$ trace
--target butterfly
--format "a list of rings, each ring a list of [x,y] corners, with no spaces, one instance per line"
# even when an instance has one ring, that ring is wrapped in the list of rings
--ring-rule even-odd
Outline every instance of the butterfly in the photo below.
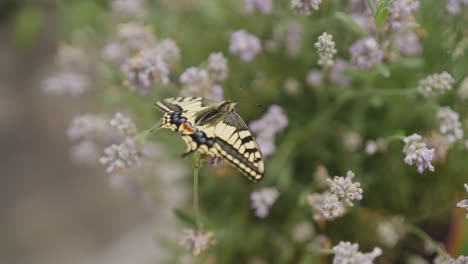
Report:
[[[162,111],[165,114],[162,118],[161,128],[169,129],[180,133],[187,146],[187,149],[183,156],[190,154],[197,151],[215,158],[220,157],[226,160],[251,180],[254,182],[261,180],[264,174],[264,162],[260,149],[247,125],[235,111],[237,103],[229,101],[217,101],[200,97],[178,97],[174,98],[168,98],[155,103],[155,107]]]

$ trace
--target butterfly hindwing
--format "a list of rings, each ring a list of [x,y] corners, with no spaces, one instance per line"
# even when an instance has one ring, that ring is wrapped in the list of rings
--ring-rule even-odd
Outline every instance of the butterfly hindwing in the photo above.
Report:
[[[262,179],[264,172],[264,162],[259,147],[247,126],[241,118],[236,112],[233,111],[226,114],[224,120],[216,125],[215,132],[216,137],[214,146],[222,157],[241,171],[251,180],[255,182]]]

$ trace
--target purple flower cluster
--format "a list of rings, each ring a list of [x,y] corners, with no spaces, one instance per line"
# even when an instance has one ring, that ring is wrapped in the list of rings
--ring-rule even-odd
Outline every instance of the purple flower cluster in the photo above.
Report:
[[[273,10],[273,1],[271,0],[244,0],[244,10],[248,13],[252,13],[256,11],[258,11],[263,14],[271,14]]]
[[[462,12],[462,5],[468,5],[468,0],[446,0],[446,11],[452,15],[456,15]]]
[[[421,142],[422,137],[416,133],[412,135],[404,138],[403,141],[405,144],[403,148],[403,153],[406,155],[403,161],[409,165],[416,165],[418,173],[423,173],[425,169],[427,169],[432,172],[434,172],[434,167],[431,163],[434,157],[435,148],[429,149],[425,143]]]
[[[251,193],[250,195],[251,203],[252,208],[255,210],[255,215],[260,218],[265,218],[268,216],[270,207],[272,206],[277,199],[279,195],[279,191],[275,188],[263,188],[259,190]]]
[[[276,134],[282,131],[287,127],[288,123],[288,119],[283,110],[279,105],[271,105],[265,115],[259,119],[251,122],[249,126],[251,130],[256,136],[257,142],[264,156],[270,156],[276,152],[275,138]]]
[[[296,14],[303,15],[309,15],[314,11],[320,10],[319,9],[320,5],[322,1],[323,0],[291,0],[291,8]]]
[[[239,30],[232,33],[230,41],[229,49],[230,53],[234,54],[239,56],[241,60],[245,62],[249,62],[253,60],[257,55],[257,54],[261,52],[262,48],[259,38],[252,34],[251,34],[244,30]]]
[[[377,42],[374,38],[370,37],[366,37],[366,38],[359,40],[353,44],[349,49],[352,57],[352,61],[355,66],[362,69],[367,69],[373,66],[373,65],[382,61],[384,55]]]
[[[224,99],[223,87],[216,82],[226,80],[228,73],[227,59],[220,52],[210,53],[208,60],[207,69],[204,69],[196,67],[189,67],[182,73],[179,79],[183,87],[180,93],[183,96],[201,96],[219,101]]]

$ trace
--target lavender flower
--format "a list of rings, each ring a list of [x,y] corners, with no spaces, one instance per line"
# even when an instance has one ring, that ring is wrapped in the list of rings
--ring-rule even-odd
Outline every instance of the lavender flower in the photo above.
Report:
[[[244,10],[248,13],[252,13],[256,11],[258,11],[263,14],[271,14],[273,9],[273,4],[272,0],[244,0]]]
[[[287,127],[288,123],[288,119],[283,110],[280,106],[276,105],[271,105],[265,115],[259,119],[251,122],[249,126],[252,132],[256,134],[257,142],[264,156],[270,156],[275,152],[276,148],[274,141],[275,139],[275,135],[283,130]]]
[[[461,124],[459,120],[459,114],[451,109],[450,107],[441,107],[437,112],[437,117],[440,127],[439,129],[442,135],[443,135],[447,138],[447,142],[451,144],[463,138],[463,129],[461,128]]]
[[[328,67],[333,65],[333,59],[334,53],[335,55],[337,51],[335,48],[335,44],[333,40],[332,39],[332,35],[325,32],[323,32],[318,38],[318,40],[314,45],[317,49],[319,57],[318,64],[325,67]]]
[[[364,69],[368,69],[373,65],[382,61],[383,57],[383,52],[381,51],[377,42],[373,37],[367,37],[356,42],[350,47],[350,51],[352,58],[352,60],[356,67]]]
[[[376,232],[378,238],[381,243],[389,248],[393,248],[397,243],[404,235],[406,231],[404,229],[404,218],[400,216],[395,216],[387,220],[386,219],[378,223]]]
[[[117,144],[113,144],[108,147],[104,149],[104,155],[99,160],[101,164],[107,166],[106,172],[110,173],[134,166],[140,164],[141,151],[141,147],[134,140],[130,138],[126,138],[123,142],[118,145]]]
[[[112,134],[107,120],[102,116],[100,115],[86,114],[75,116],[75,118],[71,122],[67,130],[67,135],[70,140],[96,139],[108,137]]]
[[[347,86],[349,85],[351,81],[348,77],[343,74],[343,71],[351,67],[350,66],[345,60],[339,59],[337,60],[336,60],[329,74],[329,78],[332,83],[338,86],[342,87]]]
[[[197,230],[188,229],[183,231],[186,235],[180,240],[180,245],[185,247],[186,248],[191,251],[194,256],[198,256],[199,255],[208,248],[215,243],[213,239],[213,234],[212,232],[202,233],[201,231]]]
[[[158,50],[154,49],[145,49],[136,56],[130,59],[121,67],[124,74],[126,75],[127,79],[126,85],[139,91],[141,95],[146,95],[149,91],[151,87],[155,82],[159,82],[163,84],[169,84],[169,68],[167,64],[163,59]]]
[[[136,51],[147,48],[154,44],[155,40],[154,34],[151,28],[140,24],[135,22],[131,22],[129,23],[119,24],[117,30],[117,36],[119,40],[127,46],[130,50]]]
[[[224,99],[224,94],[223,87],[220,85],[213,85],[210,90],[209,93],[204,94],[204,97],[218,101],[223,101]]]
[[[466,0],[446,0],[446,9],[448,13],[452,15],[456,15],[460,13],[462,8],[462,5],[468,5],[468,1]]]
[[[406,55],[412,56],[421,54],[422,50],[422,46],[416,34],[412,32],[408,32],[400,34],[399,34],[395,36],[394,40],[394,44],[396,48],[401,54]]]
[[[447,255],[442,255],[444,256],[438,256],[435,258],[433,263],[436,264],[464,264],[468,263],[468,256],[460,256],[456,259],[452,258],[451,257]]]
[[[98,163],[99,155],[100,150],[98,146],[94,141],[90,140],[84,140],[71,147],[70,154],[71,158],[75,163],[89,166],[93,166],[97,164]]]
[[[101,54],[103,59],[110,62],[121,62],[128,56],[127,51],[123,45],[121,43],[117,42],[111,42],[107,44],[106,44],[103,49]]]
[[[343,144],[346,149],[350,151],[356,151],[362,144],[362,139],[361,135],[358,132],[350,130],[349,131],[345,131],[343,134]]]
[[[462,200],[458,203],[457,202],[457,207],[463,208],[464,209],[468,211],[468,198],[466,198]],[[468,184],[464,184],[465,189],[468,194]],[[467,212],[466,218],[468,218],[468,214]]]
[[[175,42],[171,39],[163,39],[158,42],[156,46],[156,51],[157,49],[159,53],[163,60],[172,67],[173,67],[179,62],[181,55],[180,49],[179,48]]]
[[[239,55],[240,59],[245,62],[249,62],[253,60],[256,56],[262,49],[260,41],[255,35],[251,34],[244,30],[239,30],[232,33],[230,41],[229,50],[233,55]]]
[[[317,70],[312,70],[307,73],[306,81],[307,85],[311,88],[317,88],[321,86],[323,77],[322,72]]]
[[[426,169],[432,172],[435,170],[431,163],[434,156],[434,149],[427,148],[425,143],[421,142],[422,137],[416,133],[412,135],[404,138],[403,141],[405,144],[403,148],[403,153],[406,155],[403,161],[409,165],[416,165],[418,172],[421,173]]]
[[[345,206],[339,201],[338,197],[327,191],[321,194],[315,193],[308,196],[307,198],[309,205],[313,208],[314,212],[313,218],[317,221],[328,220],[332,220],[345,214],[346,210]]]
[[[302,41],[303,39],[304,32],[303,28],[301,24],[297,22],[292,22],[288,27],[285,38],[287,54],[292,57],[298,56],[300,54]]]
[[[123,136],[131,136],[135,134],[137,130],[135,125],[133,121],[128,117],[119,112],[118,111],[110,121],[110,126],[115,129],[117,133]]]
[[[319,7],[322,1],[323,0],[291,0],[291,8],[296,14],[303,15],[309,15],[314,11],[312,10],[316,11],[319,10]]]
[[[302,221],[295,225],[292,230],[291,235],[293,241],[299,243],[303,243],[310,239],[311,237],[315,232],[313,226],[310,222],[306,221]]]
[[[45,79],[42,83],[42,90],[45,94],[49,95],[60,96],[67,95],[76,96],[80,96],[90,88],[90,82],[87,76],[77,72],[62,72]]]
[[[352,180],[355,176],[352,171],[348,171],[346,177],[341,177],[335,176],[333,180],[329,179],[327,181],[330,188],[330,192],[334,195],[341,201],[348,206],[353,206],[352,200],[362,200],[363,196],[362,195],[363,190],[360,187],[360,182],[353,183]]]
[[[430,75],[423,79],[419,81],[418,89],[421,94],[426,97],[444,94],[446,92],[452,89],[452,85],[454,84],[454,80],[450,74],[446,72],[442,72],[442,73]]]
[[[209,74],[206,70],[197,68],[195,67],[189,67],[191,68],[187,68],[181,75],[180,78],[180,82],[190,91],[198,91],[202,89],[210,86]]]
[[[211,53],[208,58],[208,71],[211,78],[216,81],[221,81],[226,80],[228,73],[227,59],[225,58],[221,52],[217,52],[215,53]]]
[[[382,250],[378,247],[374,248],[372,252],[368,253],[363,253],[359,252],[359,246],[357,243],[353,244],[350,242],[345,242],[341,241],[338,245],[334,246],[333,249],[335,255],[333,260],[333,264],[372,264],[375,258],[376,258],[382,254]]]
[[[145,12],[145,0],[113,0],[112,3],[112,10],[115,14],[127,17],[140,17],[144,16]]]
[[[270,207],[274,204],[279,195],[279,191],[275,188],[269,187],[271,188],[263,188],[257,191],[251,193],[250,197],[251,201],[251,205],[252,207],[255,211],[255,215],[260,218],[265,218],[268,216]]]
[[[419,9],[419,0],[398,0],[394,1],[390,7],[390,11],[388,19],[388,23],[392,31],[396,31],[406,27],[408,25],[414,21],[414,16],[413,18],[412,12]]]

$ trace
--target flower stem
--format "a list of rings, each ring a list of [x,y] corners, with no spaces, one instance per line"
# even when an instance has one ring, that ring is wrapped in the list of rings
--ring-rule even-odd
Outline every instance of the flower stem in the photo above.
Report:
[[[193,195],[194,211],[196,223],[196,228],[199,229],[200,227],[200,216],[199,211],[198,190],[198,182],[199,170],[202,165],[202,154],[198,152],[197,152],[193,155],[192,164],[194,170],[193,179],[194,180],[193,185]]]
[[[418,237],[433,248],[438,254],[438,255],[445,256],[448,254],[423,230],[420,228],[414,225],[407,224],[406,227],[407,232],[415,235]]]
[[[152,127],[141,132],[135,136],[135,140],[139,141],[143,141],[144,142],[148,136],[149,136],[153,133],[161,128],[162,120],[161,120],[157,122],[152,126]]]

